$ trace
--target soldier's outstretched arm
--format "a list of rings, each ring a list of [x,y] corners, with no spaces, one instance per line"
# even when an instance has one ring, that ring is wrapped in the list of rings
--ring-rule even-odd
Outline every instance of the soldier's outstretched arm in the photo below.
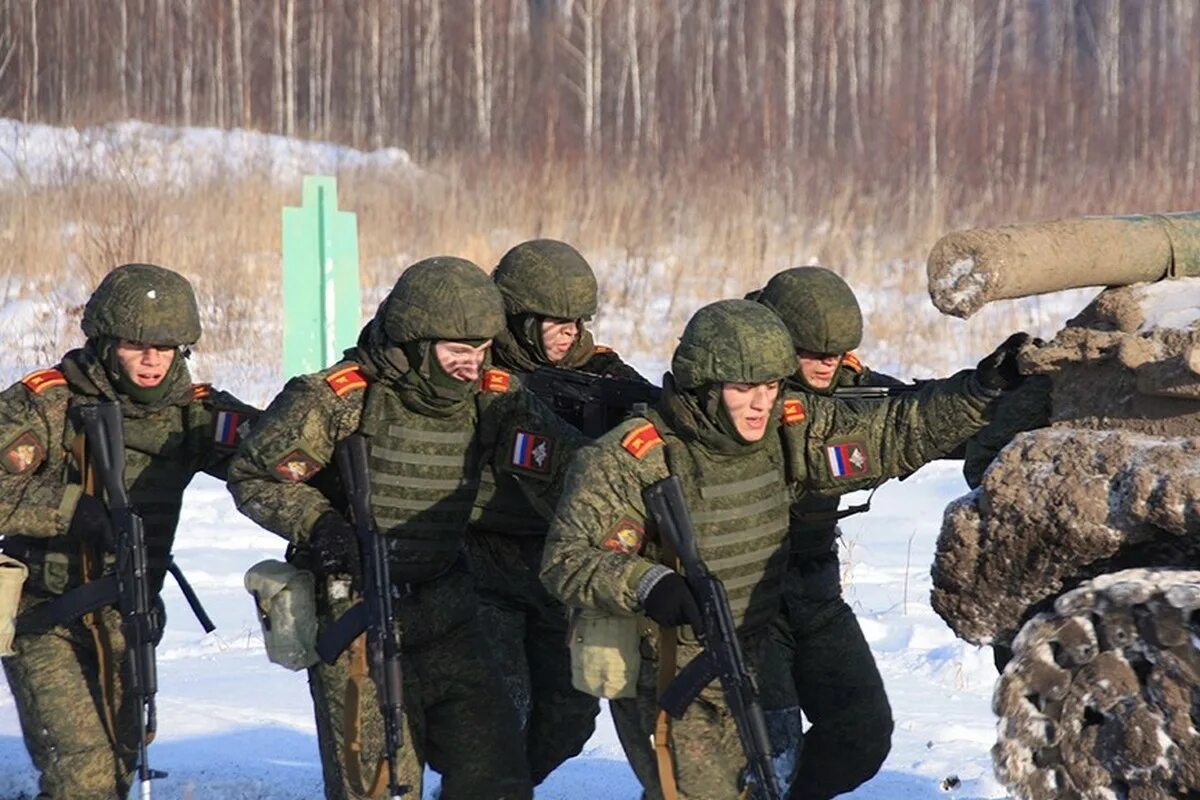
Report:
[[[67,453],[63,445],[68,390],[62,385],[37,384],[36,390],[20,381],[0,394],[0,535],[11,534],[38,537],[49,537],[65,533],[82,491],[82,485],[65,481]]]
[[[612,613],[631,613],[641,609],[637,589],[649,572],[666,569],[657,564],[657,545],[647,541],[645,512],[640,490],[667,473],[661,450],[639,462],[613,443],[612,436],[622,431],[622,427],[595,443],[582,448],[572,461],[567,474],[565,490],[549,530],[542,563],[541,578],[548,590],[569,606],[596,608]]]
[[[226,391],[211,389],[198,399],[201,411],[195,423],[203,429],[198,433],[207,446],[199,468],[206,473],[222,480],[227,478],[229,464],[262,410],[240,401],[237,397]]]
[[[258,419],[229,465],[227,485],[241,511],[263,527],[295,543],[305,543],[317,519],[332,507],[325,494],[307,482],[332,462],[336,443],[357,428],[361,406],[333,393],[319,376],[303,376],[291,380]]]
[[[987,424],[990,404],[1003,392],[985,387],[975,378],[974,371],[967,370],[945,379],[927,382],[919,391],[890,397],[871,404],[850,404],[831,398],[807,395],[789,399],[804,405],[803,423],[783,426],[785,443],[803,490],[820,493],[839,494],[876,485],[886,479],[909,474],[928,462],[950,452]]]

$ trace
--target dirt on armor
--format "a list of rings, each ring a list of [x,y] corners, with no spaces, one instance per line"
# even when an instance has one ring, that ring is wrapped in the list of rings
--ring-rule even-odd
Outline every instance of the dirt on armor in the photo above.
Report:
[[[1018,800],[1061,798],[1165,799],[1200,796],[1200,573],[1186,570],[1200,567],[1200,279],[1185,279],[1106,290],[1049,343],[1026,354],[1023,365],[1028,372],[1051,376],[1051,425],[1017,435],[986,472],[978,489],[947,507],[933,568],[933,606],[961,638],[975,643],[1012,644],[1013,655],[998,684],[993,704],[1000,720],[994,756],[998,775]]]

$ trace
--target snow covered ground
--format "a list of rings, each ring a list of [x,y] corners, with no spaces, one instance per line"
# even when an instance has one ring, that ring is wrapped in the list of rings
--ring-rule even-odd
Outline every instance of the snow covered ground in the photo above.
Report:
[[[222,483],[201,475],[187,492],[175,554],[219,628],[204,636],[172,582],[165,592],[170,623],[160,650],[159,736],[150,750],[152,766],[169,771],[170,778],[155,783],[156,797],[181,799],[286,800],[321,797],[321,782],[311,705],[303,673],[291,673],[266,661],[252,602],[242,586],[243,571],[261,559],[281,557],[281,541],[238,513]],[[887,683],[897,723],[893,751],[878,778],[847,797],[857,800],[916,800],[924,798],[998,798],[1005,792],[992,778],[988,753],[995,731],[989,704],[994,673],[989,653],[958,641],[929,607],[929,569],[944,504],[965,490],[956,462],[933,464],[905,481],[884,486],[876,493],[871,513],[852,517],[843,525],[847,596],[859,615]],[[639,793],[606,713],[583,754],[557,770],[536,793],[538,800],[598,799],[637,800]],[[0,795],[3,799],[35,794],[35,777],[23,746],[12,697],[0,678]],[[948,792],[940,788],[951,775],[962,783]]]

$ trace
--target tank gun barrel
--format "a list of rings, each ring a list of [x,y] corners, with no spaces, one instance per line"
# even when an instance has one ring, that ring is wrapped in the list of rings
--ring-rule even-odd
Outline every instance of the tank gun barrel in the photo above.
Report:
[[[928,289],[934,305],[945,314],[966,318],[990,301],[1017,298],[1088,286],[1117,286],[1179,277],[1200,276],[1200,210],[1180,213],[1085,217],[956,231],[942,237],[933,247],[927,261]]]

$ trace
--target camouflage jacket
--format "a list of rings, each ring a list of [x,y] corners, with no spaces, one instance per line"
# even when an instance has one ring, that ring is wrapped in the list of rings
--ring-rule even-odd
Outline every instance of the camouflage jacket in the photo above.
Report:
[[[833,497],[907,473],[958,443],[963,435],[979,429],[987,422],[986,409],[997,394],[981,388],[968,370],[944,380],[928,382],[920,391],[871,403],[852,405],[823,396],[790,394],[784,402],[780,436],[764,449],[768,458],[773,451],[786,462],[794,501],[815,493]],[[548,534],[541,575],[548,589],[569,606],[596,608],[616,615],[640,612],[639,583],[661,558],[656,533],[648,523],[641,490],[669,474],[665,447],[656,446],[655,439],[672,435],[668,430],[640,439],[636,433],[650,420],[634,418],[579,451],[568,472],[565,491]],[[777,507],[781,526],[786,526],[787,504]]]
[[[469,532],[475,535],[495,535],[544,536],[550,521],[534,509],[513,475],[489,466],[483,470],[480,488],[472,514]],[[590,358],[577,368],[578,372],[643,382],[643,378],[614,351],[606,347],[596,345]],[[580,420],[572,419],[570,415],[555,408],[556,412],[574,426],[578,427]],[[498,366],[510,368],[501,358],[497,358]]]
[[[81,581],[80,565],[84,543],[67,534],[75,507],[84,490],[82,422],[77,412],[82,406],[119,398],[89,350],[70,351],[55,368],[37,370],[0,394],[0,533],[4,538],[4,550],[30,564],[30,589],[60,593]],[[126,461],[125,482],[131,501],[144,517],[151,565],[159,584],[173,542],[183,491],[195,473],[201,471],[222,479],[243,432],[259,411],[206,384],[190,384],[185,367],[166,401],[147,408],[130,401],[123,402]]]
[[[486,467],[513,477],[538,512],[549,518],[560,492],[566,463],[583,438],[519,385],[519,379],[497,368],[484,373],[479,391],[465,404],[459,422],[467,435],[463,437],[418,429],[421,415],[409,414],[406,426],[395,425],[383,414],[366,410],[373,378],[357,362],[345,361],[324,371],[292,379],[270,405],[230,467],[229,487],[239,508],[258,524],[298,545],[305,544],[317,519],[328,510],[344,511],[344,500],[338,495],[336,469],[329,470],[337,443],[360,429],[371,439],[373,431],[384,430],[404,441],[404,448],[418,454],[427,451],[432,463],[449,464],[442,453],[456,448],[457,475],[402,479],[407,488],[422,488],[426,502],[464,508],[459,524],[443,534],[443,545],[458,548],[482,470]],[[390,531],[381,524],[381,533],[403,537],[410,534],[403,523]],[[377,495],[372,500],[377,519],[387,519],[391,512],[380,508]],[[373,495],[377,475],[372,476]]]
[[[837,498],[812,496],[802,498],[791,506],[789,524],[791,556],[794,562],[821,556],[830,552],[838,535],[838,510],[840,502]],[[856,353],[847,353],[835,374],[830,393],[841,387],[870,386],[890,386],[903,385],[902,381],[882,373],[875,372],[862,363]],[[801,380],[788,380],[788,389],[808,395],[824,393],[813,392]]]

